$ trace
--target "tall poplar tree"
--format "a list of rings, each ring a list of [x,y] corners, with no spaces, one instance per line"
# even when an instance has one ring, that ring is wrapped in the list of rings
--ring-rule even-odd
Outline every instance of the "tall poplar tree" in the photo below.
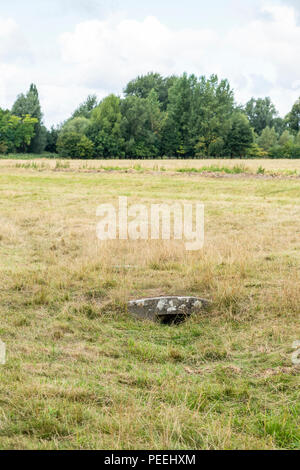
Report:
[[[31,84],[29,90],[26,95],[20,94],[17,99],[12,108],[12,114],[21,117],[21,118],[27,115],[29,115],[37,120],[34,130],[35,134],[32,140],[28,149],[28,152],[33,153],[41,153],[45,148],[47,140],[47,132],[45,127],[43,124],[43,115],[41,109],[38,92],[37,88],[35,84]]]

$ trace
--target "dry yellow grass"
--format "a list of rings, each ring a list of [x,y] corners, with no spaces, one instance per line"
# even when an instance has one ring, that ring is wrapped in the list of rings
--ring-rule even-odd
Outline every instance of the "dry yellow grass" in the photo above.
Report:
[[[299,312],[300,298],[300,184],[298,179],[220,178],[204,178],[199,175],[152,173],[86,173],[80,170],[86,162],[71,162],[78,171],[61,168],[55,172],[46,167],[16,168],[16,161],[0,161],[0,337],[8,345],[7,365],[0,367],[0,449],[49,449],[260,449],[299,448],[299,372],[291,364],[292,342],[300,338]],[[206,209],[206,241],[203,251],[187,253],[180,242],[100,242],[96,237],[96,207],[103,202],[116,202],[118,195],[128,196],[130,202],[170,202],[176,200],[204,201]],[[168,326],[136,321],[126,313],[125,304],[128,299],[161,294],[201,295],[214,301],[211,312],[192,319],[182,326]],[[299,168],[299,161],[284,161],[292,169]],[[128,166],[128,162],[112,161],[113,166]],[[134,269],[115,269],[119,265],[134,265]],[[106,161],[86,163],[91,165],[108,166]],[[163,166],[180,164],[182,169],[182,162],[161,162]],[[143,166],[155,164],[142,161]]]
[[[37,165],[39,169],[65,169],[80,171],[107,169],[130,169],[140,171],[144,170],[153,171],[164,171],[173,172],[182,169],[194,169],[199,170],[203,168],[224,167],[231,169],[235,167],[244,167],[246,171],[256,173],[259,168],[263,168],[268,172],[296,172],[300,175],[300,159],[296,160],[286,159],[246,159],[214,159],[180,160],[117,160],[113,159],[103,160],[71,160],[40,158],[35,158],[34,160],[10,159],[0,159],[0,168],[14,168],[22,166],[26,169],[32,165]]]

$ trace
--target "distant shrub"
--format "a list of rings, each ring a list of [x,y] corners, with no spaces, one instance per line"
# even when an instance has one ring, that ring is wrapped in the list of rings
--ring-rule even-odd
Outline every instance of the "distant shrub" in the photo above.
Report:
[[[85,136],[82,136],[78,144],[77,145],[78,153],[78,157],[83,158],[89,159],[93,157],[94,153],[94,145],[92,141]]]
[[[280,145],[276,145],[269,150],[268,154],[270,158],[283,158],[282,147]]]
[[[293,145],[290,149],[290,158],[297,159],[299,159],[300,157],[300,146],[299,144],[297,145]]]
[[[248,149],[246,155],[247,158],[265,158],[268,156],[268,152],[255,143],[253,143]]]
[[[58,138],[57,145],[57,150],[61,157],[68,158],[68,157],[72,158],[76,158],[77,154],[77,146],[80,141],[82,136],[79,133],[73,132],[69,133],[61,133]]]
[[[234,174],[238,174],[251,173],[250,169],[246,166],[242,164],[238,165],[236,165],[232,167],[228,167],[216,165],[204,166],[200,168],[184,168],[175,170],[179,173],[201,173],[206,172],[217,173]]]
[[[257,170],[257,174],[260,175],[264,175],[266,171],[264,167],[260,166],[259,167]]]
[[[86,137],[77,132],[72,132],[68,133],[61,133],[58,139],[57,144],[57,150],[61,157],[66,158],[92,158],[94,153],[94,144]]]
[[[0,142],[0,154],[6,154],[8,150],[8,146],[4,143],[6,142]]]
[[[283,146],[279,145],[276,146],[270,149],[268,153],[269,157],[274,159],[278,158],[282,158],[299,159],[300,157],[300,145],[296,144],[292,144],[288,143]]]

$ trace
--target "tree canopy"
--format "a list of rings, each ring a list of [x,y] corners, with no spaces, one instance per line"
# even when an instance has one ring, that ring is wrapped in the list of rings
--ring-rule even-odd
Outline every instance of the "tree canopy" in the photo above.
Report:
[[[47,140],[47,131],[43,123],[43,116],[40,104],[38,91],[36,85],[31,84],[29,90],[26,95],[22,94],[19,95],[12,108],[12,115],[18,116],[22,118],[27,115],[31,116],[31,117],[36,119],[36,122],[34,131],[34,135],[29,145],[28,151],[34,153],[41,153],[45,148]]]
[[[275,119],[278,113],[274,105],[269,97],[263,98],[265,99],[260,98],[256,99],[253,98],[246,104],[245,109],[246,115],[247,115],[251,125],[256,133],[261,136],[262,131],[267,127],[273,127]]]
[[[209,77],[184,74],[180,76],[164,77],[157,73],[151,72],[131,80],[125,88],[123,96],[109,95],[99,102],[96,95],[90,95],[81,103],[64,123],[47,130],[43,123],[43,115],[36,85],[32,84],[27,92],[18,96],[11,110],[0,110],[0,153],[17,152],[40,153],[44,150],[58,153],[61,157],[80,158],[172,158],[269,157],[273,158],[282,157],[300,158],[300,97],[286,116],[281,118],[270,98],[251,98],[243,107],[235,102],[234,93],[227,79],[219,79],[215,74]]]
[[[289,113],[287,117],[287,121],[289,128],[292,132],[297,133],[300,131],[300,96],[299,98],[296,102],[292,108],[291,112]]]

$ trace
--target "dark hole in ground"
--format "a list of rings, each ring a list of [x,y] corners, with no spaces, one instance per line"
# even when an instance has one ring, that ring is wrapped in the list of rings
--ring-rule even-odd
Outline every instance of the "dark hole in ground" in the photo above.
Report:
[[[157,316],[158,321],[162,324],[167,325],[179,325],[183,323],[191,316],[188,315],[181,314],[177,315],[173,315]]]

